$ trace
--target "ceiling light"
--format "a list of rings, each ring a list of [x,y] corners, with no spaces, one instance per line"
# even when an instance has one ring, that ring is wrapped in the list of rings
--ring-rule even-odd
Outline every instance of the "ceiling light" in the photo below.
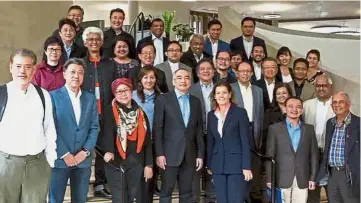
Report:
[[[263,18],[268,19],[276,19],[281,18],[281,15],[279,14],[267,14],[263,15]]]
[[[260,12],[279,12],[291,10],[297,7],[296,5],[280,3],[261,3],[263,4],[258,4],[250,6],[250,10]]]
[[[347,35],[360,36],[360,32],[356,31],[341,31],[337,32],[332,32],[332,34],[336,34]]]
[[[316,26],[309,28],[312,29],[310,30],[314,32],[325,33],[330,33],[337,32],[348,31],[349,27],[345,26],[337,25],[318,25],[320,26]]]
[[[180,1],[187,2],[194,2],[198,0],[182,0]]]

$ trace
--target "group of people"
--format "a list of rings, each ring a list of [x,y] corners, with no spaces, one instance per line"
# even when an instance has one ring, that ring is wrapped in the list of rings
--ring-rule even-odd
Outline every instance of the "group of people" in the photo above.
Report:
[[[242,36],[232,39],[230,44],[220,39],[222,24],[217,18],[209,22],[207,36],[195,34],[191,37],[189,49],[183,53],[181,43],[164,38],[164,21],[156,17],[151,24],[151,36],[143,38],[136,46],[133,37],[121,29],[126,14],[119,8],[110,11],[111,27],[104,31],[96,27],[80,28],[84,13],[81,7],[75,5],[70,7],[66,18],[60,20],[58,29],[44,42],[44,54],[42,62],[38,64],[36,56],[30,49],[17,49],[10,57],[10,71],[14,80],[0,87],[0,192],[0,202],[12,203],[39,202],[62,203],[70,178],[71,201],[78,203],[86,202],[93,158],[92,153],[96,151],[94,195],[112,199],[112,203],[148,203],[153,202],[154,193],[160,176],[160,203],[171,203],[173,190],[178,182],[179,203],[199,203],[201,186],[206,190],[204,201],[208,203],[249,203],[266,202],[263,189],[273,184],[281,190],[283,203],[306,203],[320,202],[320,190],[324,186],[330,203],[346,202],[355,203],[360,201],[360,118],[350,112],[350,98],[346,92],[333,92],[331,77],[319,68],[320,52],[315,49],[310,50],[304,58],[296,58],[293,63],[291,50],[285,46],[279,49],[275,58],[268,56],[264,40],[254,36],[256,21],[248,16],[241,21]],[[276,182],[271,182],[271,165],[259,158],[255,152],[272,157],[276,160]]]

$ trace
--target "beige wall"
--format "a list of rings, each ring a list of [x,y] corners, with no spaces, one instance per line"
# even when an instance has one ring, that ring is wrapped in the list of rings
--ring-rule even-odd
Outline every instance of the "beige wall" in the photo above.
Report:
[[[0,84],[4,83],[10,80],[10,76],[8,68],[9,66],[9,57],[12,51],[19,48],[28,48],[34,50],[38,57],[38,63],[41,59],[42,51],[42,47],[45,39],[56,29],[59,19],[65,15],[72,2],[68,1],[63,1],[55,2],[57,1],[48,2],[44,1],[40,2],[8,2],[0,1],[0,77]]]

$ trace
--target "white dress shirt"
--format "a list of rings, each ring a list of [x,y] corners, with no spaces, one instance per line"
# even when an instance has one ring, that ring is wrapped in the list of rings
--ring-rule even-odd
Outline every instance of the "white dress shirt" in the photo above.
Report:
[[[206,85],[200,81],[200,83],[203,99],[205,107],[206,115],[207,115],[210,110],[211,112],[211,100],[210,95],[212,91],[213,87],[213,82],[209,83],[211,84]]]
[[[293,80],[291,74],[290,74],[286,76],[282,74],[280,75],[282,75],[282,79],[283,83],[288,83],[292,81]]]
[[[168,60],[169,64],[171,68],[172,74],[173,75],[175,71],[179,69],[179,62],[177,63],[172,63],[172,62]]]
[[[273,80],[269,85],[266,79],[265,80],[265,81],[267,89],[269,99],[272,104],[273,98],[273,92],[275,85],[275,80]]]
[[[253,44],[253,35],[250,41],[246,40],[246,39],[243,35],[243,42],[244,48],[248,58],[250,58],[251,52],[252,52]]]
[[[79,124],[81,113],[81,106],[80,97],[82,93],[81,89],[79,89],[79,91],[77,95],[66,85],[65,86],[66,88],[72,105],[75,117],[78,126]]]
[[[225,113],[224,117],[223,119],[221,115],[219,110],[218,112],[218,110],[214,112],[214,113],[218,120],[217,129],[219,133],[221,138],[222,138],[223,134],[223,127],[225,120],[226,119],[229,108],[228,108]]]
[[[253,97],[251,85],[250,82],[248,87],[245,86],[240,83],[239,84],[239,85],[241,92],[243,100],[245,110],[246,110],[249,120],[249,122],[253,122]]]
[[[152,34],[152,38],[154,45],[156,49],[156,56],[154,62],[154,66],[156,65],[164,62],[164,58],[163,41],[163,37],[158,38]]]
[[[316,118],[315,130],[317,141],[319,148],[323,148],[324,146],[324,140],[323,133],[324,135],[324,130],[327,120],[327,115],[329,106],[330,106],[332,101],[331,97],[329,100],[325,102],[326,103],[320,101],[317,99]]]
[[[193,53],[193,54],[195,58],[197,63],[204,57],[202,52],[199,58],[196,54]]]
[[[213,58],[215,58],[218,51],[218,40],[217,40],[214,42],[209,38],[211,45]]]
[[[256,79],[257,80],[261,79],[262,73],[261,65],[256,64],[258,63],[253,62],[254,72]]]
[[[20,89],[14,81],[7,83],[8,100],[2,121],[0,123],[0,151],[12,155],[21,156],[32,155],[36,155],[45,150],[46,159],[51,167],[54,167],[54,163],[57,158],[56,143],[57,136],[53,118],[52,104],[50,96],[46,90],[42,90],[45,98],[45,118],[43,123],[44,108],[40,97],[34,86],[30,84],[26,92]]]

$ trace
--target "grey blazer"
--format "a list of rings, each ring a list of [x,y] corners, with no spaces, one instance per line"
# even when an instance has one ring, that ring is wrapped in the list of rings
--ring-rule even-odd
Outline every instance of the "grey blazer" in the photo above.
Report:
[[[208,133],[207,132],[207,128],[206,125],[207,115],[206,113],[204,100],[201,87],[200,84],[200,82],[197,82],[190,87],[189,92],[192,95],[198,98],[201,102],[202,110],[203,126],[204,134]],[[209,101],[211,102],[211,100],[209,97]]]
[[[262,138],[263,120],[264,116],[264,107],[263,96],[263,92],[261,88],[255,85],[251,85],[253,100],[253,131],[254,131],[253,135],[254,139],[254,143],[256,147],[257,151],[260,147],[260,146]],[[243,98],[241,92],[238,81],[235,83],[231,83],[231,86],[235,95],[234,94],[236,105],[239,107],[244,108]]]
[[[278,123],[271,125],[268,132],[266,150],[266,155],[269,156],[274,157],[276,161],[276,181],[275,186],[281,188],[290,188],[292,185],[294,177],[296,177],[298,186],[301,189],[308,188],[309,181],[316,181],[316,179],[319,161],[319,153],[314,128],[314,127],[301,121],[301,134],[299,143],[296,153],[293,148],[292,142],[287,129],[287,125],[286,120]],[[266,162],[266,168],[267,182],[270,182],[271,174],[271,163]]]
[[[300,98],[303,102],[307,101],[308,100],[316,97],[315,91],[315,87],[311,84],[309,82],[305,81],[304,86],[301,93]],[[292,81],[288,83],[292,91],[292,95],[295,96],[296,96],[296,94],[294,85],[294,81]]]
[[[173,82],[173,76],[171,68],[168,61],[166,61],[162,63],[155,66],[157,68],[161,70],[165,73],[167,86],[168,86],[169,91],[172,91],[174,89]],[[186,65],[180,62],[179,63],[179,67],[187,69],[190,71],[192,71],[192,69]],[[193,79],[190,80],[193,81]]]

